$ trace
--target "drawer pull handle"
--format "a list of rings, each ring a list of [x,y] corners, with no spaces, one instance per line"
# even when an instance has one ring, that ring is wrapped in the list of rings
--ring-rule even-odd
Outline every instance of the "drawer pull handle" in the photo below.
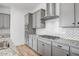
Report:
[[[71,24],[76,24],[74,22]]]
[[[62,47],[63,46],[57,45],[58,47]]]
[[[69,54],[66,55],[69,56]]]
[[[41,45],[46,46],[44,44]]]
[[[79,25],[79,22],[78,23]]]

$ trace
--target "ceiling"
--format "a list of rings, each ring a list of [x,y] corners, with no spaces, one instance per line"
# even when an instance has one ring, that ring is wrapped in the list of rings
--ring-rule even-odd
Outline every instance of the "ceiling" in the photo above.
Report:
[[[0,7],[10,8],[14,7],[25,10],[29,11],[32,10],[37,7],[40,3],[0,3]]]

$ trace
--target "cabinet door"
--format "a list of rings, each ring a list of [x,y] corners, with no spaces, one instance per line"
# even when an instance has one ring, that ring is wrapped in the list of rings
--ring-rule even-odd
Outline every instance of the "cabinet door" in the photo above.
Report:
[[[36,18],[36,28],[40,28],[41,26],[41,19],[40,21],[41,17],[41,12],[39,11],[35,14],[37,15]]]
[[[29,35],[29,47],[33,48],[32,47],[33,43],[32,35]]]
[[[65,50],[64,50],[61,48],[54,46],[52,48],[52,55],[57,56],[68,56],[69,54],[69,52]]]
[[[63,27],[74,27],[74,3],[61,3],[60,6],[60,26]]]
[[[4,21],[4,27],[5,29],[9,29],[10,27],[10,15],[6,14],[5,13],[3,17]]]
[[[29,39],[24,38],[27,39],[25,41],[26,43],[25,44],[29,46]]]
[[[27,14],[23,17],[25,17],[25,25],[28,25],[29,15]]]
[[[33,13],[33,21],[32,28],[36,28],[36,15],[37,17],[36,13]]]
[[[51,56],[51,45],[40,41],[38,41],[38,53],[40,53],[42,55],[47,56]]]
[[[36,52],[37,50],[37,38],[33,38],[33,48]]]
[[[69,54],[69,46],[55,42],[52,42],[52,55],[57,56],[68,56]]]
[[[75,20],[76,23],[76,27],[79,27],[79,3],[75,3],[75,12],[76,22]]]
[[[46,23],[42,22],[41,18],[45,16],[45,11],[41,9],[42,10],[38,10],[36,13],[36,28],[44,28],[45,24]]]
[[[79,56],[79,49],[78,48],[70,47],[70,56]]]
[[[4,28],[3,27],[3,14],[0,14],[0,29]]]
[[[41,53],[39,54],[44,55],[44,43],[38,40],[38,53]]]
[[[44,50],[45,48],[44,52],[45,50],[44,55],[45,56],[51,56],[51,45],[46,43],[45,44]]]
[[[32,39],[29,39],[29,45],[32,49],[32,41],[33,43]]]

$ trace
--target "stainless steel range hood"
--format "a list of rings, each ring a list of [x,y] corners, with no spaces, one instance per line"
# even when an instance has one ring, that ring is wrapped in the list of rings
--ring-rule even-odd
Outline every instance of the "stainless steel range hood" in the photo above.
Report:
[[[46,16],[40,19],[43,20],[49,20],[54,19],[60,17],[56,15],[56,3],[47,3],[46,6]]]

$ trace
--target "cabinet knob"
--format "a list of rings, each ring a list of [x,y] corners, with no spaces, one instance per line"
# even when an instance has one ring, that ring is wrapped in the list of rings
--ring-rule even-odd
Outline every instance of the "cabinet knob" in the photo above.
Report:
[[[78,25],[79,23],[79,22],[77,23]]]
[[[63,47],[61,45],[57,45],[59,47]]]
[[[44,44],[41,45],[46,46]]]
[[[66,55],[69,56],[69,54]]]
[[[74,22],[71,24],[76,24]]]

